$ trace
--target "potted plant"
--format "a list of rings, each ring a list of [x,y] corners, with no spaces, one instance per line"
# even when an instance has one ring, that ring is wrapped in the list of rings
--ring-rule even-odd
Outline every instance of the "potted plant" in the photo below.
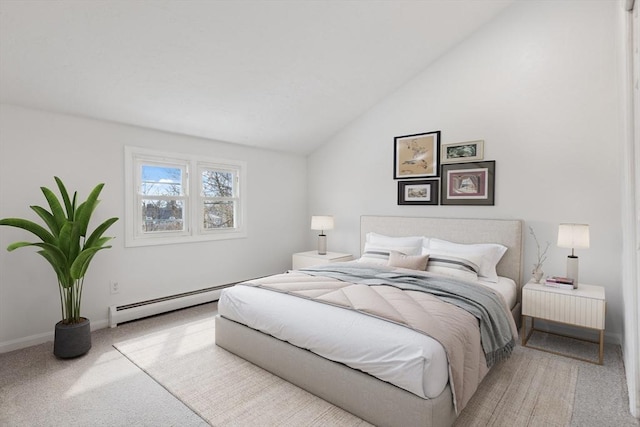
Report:
[[[104,185],[99,183],[91,192],[86,200],[78,205],[76,191],[71,200],[63,183],[58,177],[54,177],[62,198],[62,203],[52,191],[45,187],[41,188],[51,211],[39,206],[30,207],[43,221],[48,228],[26,219],[14,218],[0,219],[0,224],[23,229],[32,233],[40,239],[36,242],[14,242],[7,247],[8,252],[26,246],[35,246],[41,248],[37,253],[44,257],[54,270],[58,281],[62,315],[62,320],[55,325],[54,353],[57,357],[64,358],[76,357],[87,353],[91,346],[90,321],[80,315],[84,279],[90,263],[97,252],[112,247],[105,244],[113,237],[103,237],[104,232],[119,218],[109,218],[88,234],[89,223],[95,209],[99,202],[98,197]]]

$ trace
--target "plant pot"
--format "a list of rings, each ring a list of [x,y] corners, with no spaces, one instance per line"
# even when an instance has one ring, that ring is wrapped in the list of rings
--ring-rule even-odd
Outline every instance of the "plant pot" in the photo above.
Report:
[[[81,322],[73,324],[66,324],[61,321],[55,325],[54,350],[54,356],[61,358],[74,358],[86,354],[91,347],[91,336],[90,323],[89,319],[81,318]]]

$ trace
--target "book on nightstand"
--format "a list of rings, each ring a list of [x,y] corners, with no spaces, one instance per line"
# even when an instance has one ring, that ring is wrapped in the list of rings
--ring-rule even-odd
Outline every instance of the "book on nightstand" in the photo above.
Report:
[[[548,277],[545,281],[546,286],[554,287],[564,289],[575,289],[575,284],[573,279],[564,277],[552,276],[554,277]]]

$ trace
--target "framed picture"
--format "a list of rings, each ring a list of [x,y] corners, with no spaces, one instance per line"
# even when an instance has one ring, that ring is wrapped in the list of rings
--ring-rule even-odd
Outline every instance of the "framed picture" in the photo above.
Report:
[[[394,137],[394,179],[403,179],[416,178],[435,177],[439,176],[440,156],[440,131]]]
[[[472,141],[442,145],[441,156],[441,163],[454,163],[476,161],[483,160],[484,140],[478,140],[476,141]]]
[[[438,198],[439,180],[435,179],[429,180],[398,181],[398,205],[438,205],[439,197]]]
[[[495,169],[495,161],[483,161],[481,162],[474,162],[442,165],[442,182],[441,205],[494,205]]]

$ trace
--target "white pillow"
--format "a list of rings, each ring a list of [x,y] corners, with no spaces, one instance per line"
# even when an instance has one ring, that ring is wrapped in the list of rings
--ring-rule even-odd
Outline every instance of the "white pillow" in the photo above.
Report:
[[[374,245],[370,243],[365,243],[363,254],[357,261],[360,262],[382,265],[388,265],[389,256],[391,251],[395,251],[405,255],[419,255],[421,251],[421,247],[411,246],[394,246]]]
[[[411,246],[421,247],[424,246],[424,238],[421,236],[417,236],[395,237],[378,234],[373,232],[369,232],[366,236],[366,243],[369,243],[385,247],[392,246],[400,246],[404,247]]]
[[[478,255],[466,254],[430,249],[422,254],[428,254],[429,258],[427,267],[427,271],[465,280],[470,281],[478,281],[479,266],[482,261],[482,256]]]
[[[473,244],[461,244],[435,238],[431,238],[429,242],[429,249],[440,250],[458,254],[461,256],[481,256],[479,275],[483,279],[494,283],[498,281],[498,276],[496,270],[496,266],[508,248],[502,245],[493,243]]]
[[[394,267],[403,268],[422,271],[426,271],[429,255],[406,255],[396,251],[390,251],[388,263],[389,267]]]

